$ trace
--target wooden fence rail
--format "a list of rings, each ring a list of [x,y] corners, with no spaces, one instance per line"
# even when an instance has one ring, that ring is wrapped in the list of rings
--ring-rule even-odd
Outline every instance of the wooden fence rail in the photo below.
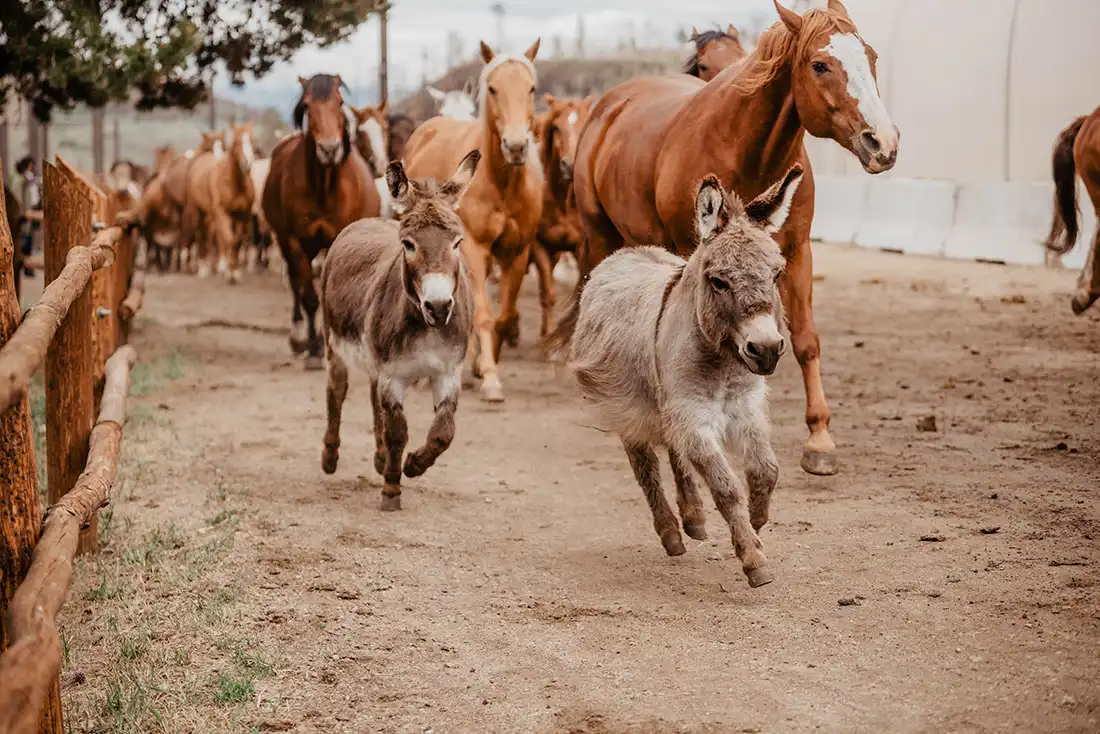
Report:
[[[0,202],[0,478],[0,710],[0,734],[62,733],[59,678],[62,650],[56,620],[70,588],[75,555],[97,551],[96,511],[107,503],[118,465],[130,374],[137,355],[125,342],[144,293],[144,258],[136,257],[130,238],[133,222],[126,212],[110,219],[120,225],[93,232],[111,214],[107,196],[59,157],[56,165],[44,165],[45,291],[23,317],[15,292],[15,274],[11,268],[15,245]],[[32,378],[41,366],[45,372],[47,461],[49,504],[43,524],[28,394]]]

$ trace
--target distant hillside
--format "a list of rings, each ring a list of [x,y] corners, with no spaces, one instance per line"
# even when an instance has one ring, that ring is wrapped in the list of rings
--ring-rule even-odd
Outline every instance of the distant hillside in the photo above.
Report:
[[[549,93],[558,96],[583,97],[591,93],[601,93],[617,84],[637,76],[674,73],[680,70],[682,59],[672,54],[648,57],[613,59],[559,59],[535,62],[539,75],[539,95]],[[395,110],[412,116],[419,121],[436,115],[436,105],[426,90],[420,89],[395,105]],[[432,82],[432,86],[445,91],[461,89],[467,81],[476,82],[482,66],[480,62],[473,62],[453,69],[444,76]]]

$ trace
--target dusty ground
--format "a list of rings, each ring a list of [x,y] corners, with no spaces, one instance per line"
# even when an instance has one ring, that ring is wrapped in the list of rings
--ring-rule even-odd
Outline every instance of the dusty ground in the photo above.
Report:
[[[426,477],[408,482],[401,514],[381,514],[366,390],[352,383],[338,474],[321,474],[325,376],[304,372],[285,346],[289,299],[274,276],[237,286],[176,276],[153,278],[136,342],[141,356],[121,484],[103,529],[106,551],[83,567],[64,613],[66,710],[72,731],[525,732],[973,732],[1098,731],[1100,717],[1100,316],[1072,317],[1068,306],[1074,273],[937,261],[818,245],[817,319],[824,347],[824,375],[844,470],[834,478],[811,477],[798,469],[804,400],[796,363],[786,356],[771,390],[781,480],[763,540],[778,581],[755,591],[747,586],[717,512],[709,509],[710,542],[690,543],[686,556],[666,558],[615,437],[590,429],[571,379],[536,358],[534,299],[525,295],[524,347],[506,354],[503,370],[509,402],[498,408],[464,395],[455,445]],[[427,395],[411,396],[411,436],[418,442],[429,422]],[[271,328],[271,332],[194,325],[216,317]],[[916,423],[931,414],[939,430],[919,433]]]

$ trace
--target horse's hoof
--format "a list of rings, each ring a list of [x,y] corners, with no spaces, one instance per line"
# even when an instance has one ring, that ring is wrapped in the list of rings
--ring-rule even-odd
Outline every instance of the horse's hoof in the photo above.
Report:
[[[473,389],[477,387],[477,378],[472,373],[468,373],[464,371],[461,380],[461,387],[465,390]]]
[[[702,521],[692,523],[684,522],[683,525],[684,532],[691,538],[700,541],[707,540],[708,537],[703,520]]]
[[[338,452],[335,450],[330,451],[325,448],[322,458],[322,469],[327,474],[332,474],[336,471],[338,462]]]
[[[683,543],[682,539],[678,530],[674,528],[661,536],[661,541],[668,556],[678,556],[686,553],[686,549]]]
[[[316,371],[324,369],[324,361],[322,356],[311,355],[306,358],[304,365],[306,371]]]
[[[401,510],[401,494],[389,495],[383,494],[381,498],[380,507],[381,511],[388,512],[397,511]]]
[[[1071,306],[1072,310],[1075,315],[1080,315],[1086,311],[1096,301],[1100,294],[1090,294],[1086,293],[1079,293],[1075,294],[1071,301]]]
[[[501,385],[484,385],[483,383],[481,390],[481,400],[490,403],[502,403],[505,399]]]
[[[804,449],[801,461],[801,468],[806,472],[810,474],[822,476],[828,476],[835,475],[839,470],[839,463],[835,452],[826,453]]]
[[[305,340],[301,340],[292,335],[288,340],[289,345],[294,355],[299,355],[305,352],[308,348],[308,344]]]
[[[774,578],[771,572],[767,566],[763,566],[754,569],[750,569],[745,571],[749,584],[751,588],[756,588],[773,582]]]

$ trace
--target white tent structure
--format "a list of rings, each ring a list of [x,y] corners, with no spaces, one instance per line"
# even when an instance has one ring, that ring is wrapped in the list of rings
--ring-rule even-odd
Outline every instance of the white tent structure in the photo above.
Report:
[[[1020,263],[1042,263],[1041,243],[1049,227],[1052,208],[1051,153],[1056,135],[1074,119],[1100,106],[1100,0],[846,0],[845,4],[864,38],[879,52],[878,77],[881,94],[901,135],[899,158],[893,171],[875,176],[864,174],[857,161],[833,142],[806,138],[818,186],[814,237],[909,252]],[[1090,243],[1095,222],[1087,197],[1082,202],[1084,246]],[[1079,245],[1065,264],[1079,266],[1083,261],[1086,248]]]

